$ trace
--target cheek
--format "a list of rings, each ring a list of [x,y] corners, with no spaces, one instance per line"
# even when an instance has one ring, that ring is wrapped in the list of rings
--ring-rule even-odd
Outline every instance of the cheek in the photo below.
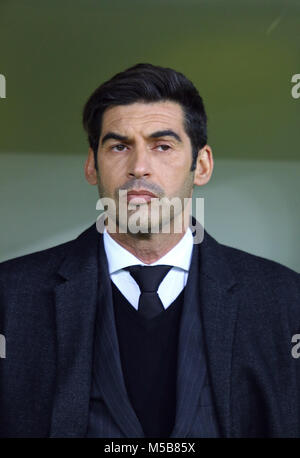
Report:
[[[122,173],[122,176],[117,167],[111,166],[106,166],[101,169],[100,177],[100,181],[101,191],[107,197],[111,198],[116,199],[116,191],[120,186],[124,184],[125,180]]]
[[[189,178],[189,174],[190,174],[189,168],[186,162],[183,162],[180,164],[170,166],[170,163],[168,167],[168,168],[161,172],[165,174],[166,180],[167,180],[171,183],[173,182],[175,186],[179,187]]]
[[[99,167],[105,176],[106,181],[115,180],[123,174],[124,174],[124,170],[126,170],[126,162],[121,158],[113,157],[113,156],[108,159],[109,158],[101,158],[103,159],[98,161],[99,165]]]
[[[173,187],[172,188],[173,195],[177,195],[179,197],[188,197],[190,194],[191,190],[193,187],[193,177],[191,173],[187,171],[183,176],[182,171],[179,177],[178,175],[176,180],[169,184]]]
[[[106,194],[110,194],[113,189],[114,185],[114,177],[111,173],[111,169],[110,168],[106,168],[103,164],[99,164],[99,170],[98,175],[101,188],[105,191]]]

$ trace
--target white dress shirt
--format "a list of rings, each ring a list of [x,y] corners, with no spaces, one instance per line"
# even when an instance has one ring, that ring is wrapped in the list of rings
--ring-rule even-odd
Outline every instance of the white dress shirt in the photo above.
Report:
[[[105,229],[103,233],[103,241],[108,263],[110,278],[133,307],[137,310],[140,293],[140,288],[132,276],[124,268],[132,265],[153,266],[165,264],[173,266],[161,282],[157,292],[165,309],[176,299],[186,285],[191,259],[193,247],[193,236],[190,228],[188,227],[187,231],[177,244],[168,252],[158,260],[151,264],[145,264],[113,239]]]

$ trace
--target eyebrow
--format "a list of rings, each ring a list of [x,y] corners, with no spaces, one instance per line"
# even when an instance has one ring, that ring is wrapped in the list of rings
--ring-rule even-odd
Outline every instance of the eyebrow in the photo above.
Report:
[[[174,137],[178,142],[182,142],[182,140],[179,135],[170,129],[167,130],[163,130],[154,132],[148,136],[151,138],[157,138],[169,136]],[[128,137],[112,132],[108,132],[103,138],[101,142],[101,146],[102,145],[107,141],[111,139],[122,141],[128,141]]]
[[[182,140],[179,135],[172,130],[168,129],[168,130],[157,131],[151,134],[150,135],[151,138],[158,138],[168,136],[174,137],[178,142],[182,142]]]
[[[124,136],[121,135],[113,132],[108,132],[103,138],[101,142],[101,146],[102,145],[107,141],[110,139],[112,139],[122,141],[128,140],[128,137]]]

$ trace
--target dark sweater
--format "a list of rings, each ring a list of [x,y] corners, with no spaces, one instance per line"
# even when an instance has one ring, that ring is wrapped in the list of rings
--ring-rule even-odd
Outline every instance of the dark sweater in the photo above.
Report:
[[[177,348],[180,319],[183,303],[184,290],[168,308],[150,320],[140,315],[121,293],[112,281],[114,309],[120,351],[120,355],[124,378],[129,398],[147,437],[168,437],[171,433],[175,422],[177,359]]]

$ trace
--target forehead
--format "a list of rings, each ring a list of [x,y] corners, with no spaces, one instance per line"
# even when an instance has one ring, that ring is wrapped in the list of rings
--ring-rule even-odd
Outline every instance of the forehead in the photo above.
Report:
[[[132,128],[151,132],[155,129],[162,129],[172,128],[184,132],[184,115],[181,105],[175,102],[167,101],[150,103],[138,102],[128,105],[119,105],[109,108],[104,112],[102,120],[102,130],[101,134],[104,135],[107,131],[126,130]]]

